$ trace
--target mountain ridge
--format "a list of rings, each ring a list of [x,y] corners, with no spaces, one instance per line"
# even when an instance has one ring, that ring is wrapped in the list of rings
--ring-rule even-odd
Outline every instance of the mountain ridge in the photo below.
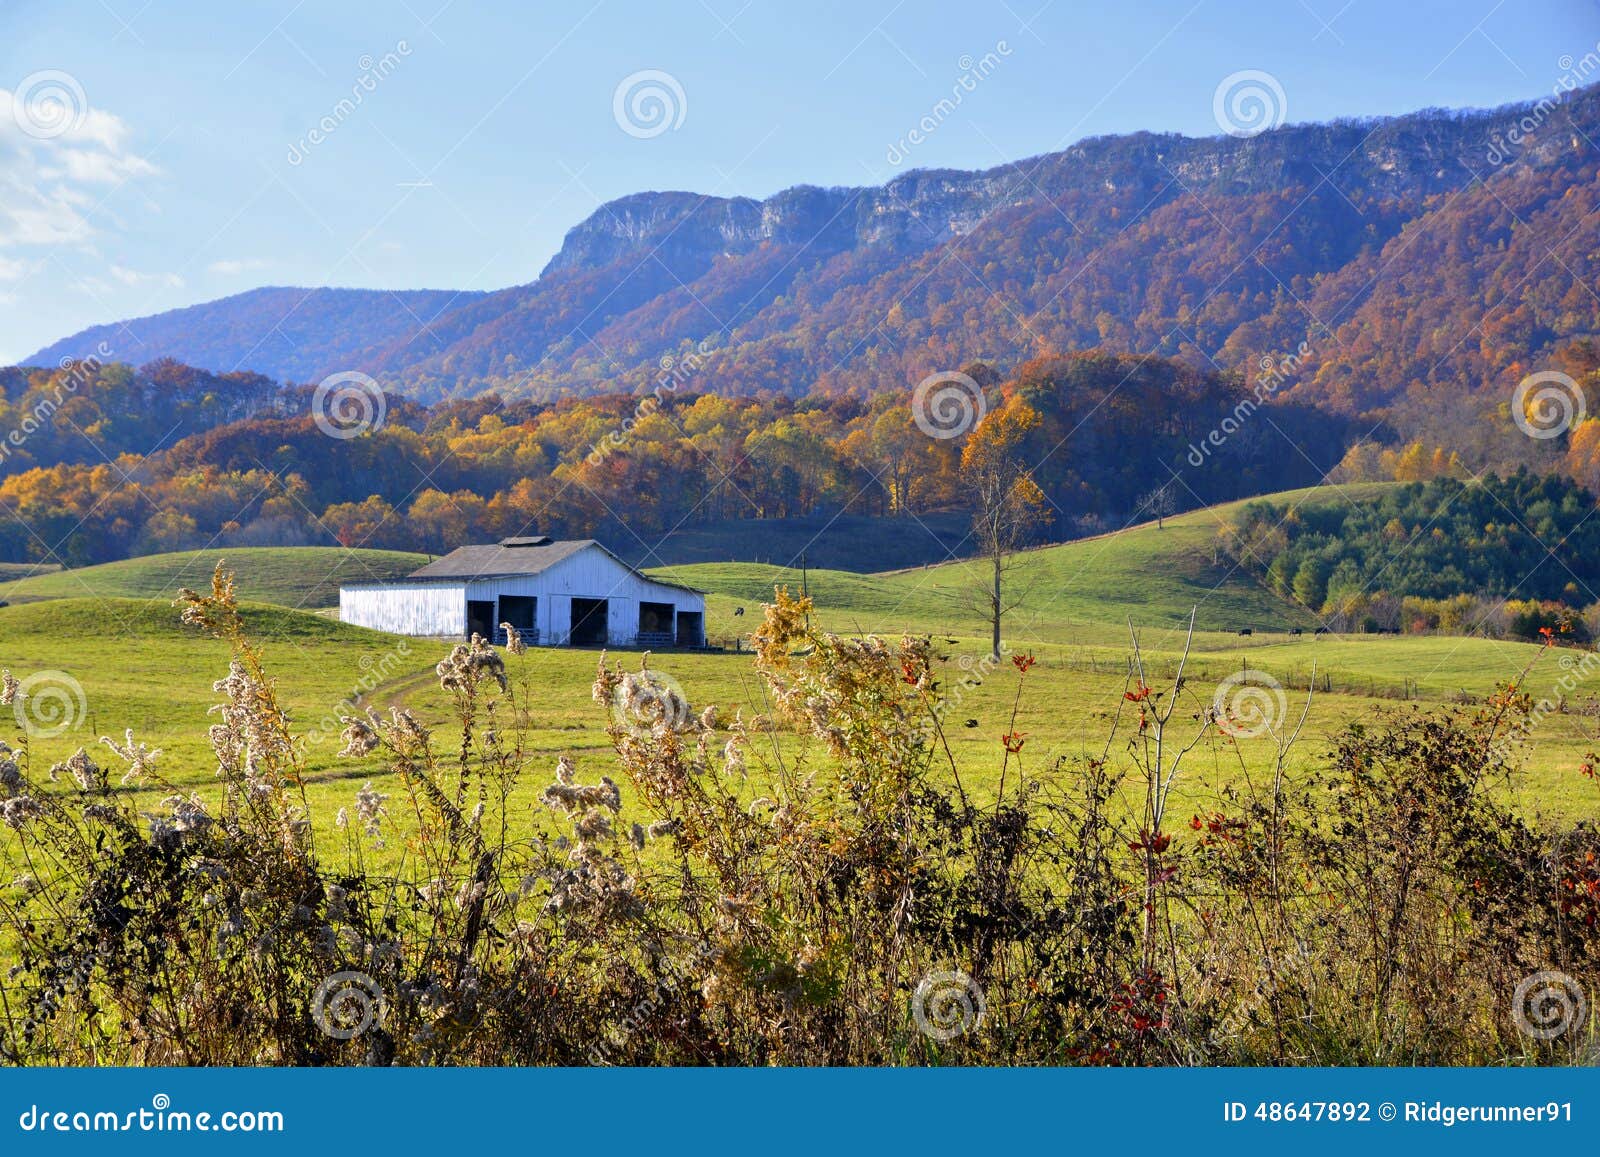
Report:
[[[372,333],[402,332],[409,323],[434,316],[460,298],[471,300],[485,295],[480,291],[432,290],[375,290],[333,287],[261,286],[240,293],[155,314],[91,327],[42,348],[18,365],[55,365],[65,358],[93,357],[141,364],[167,358],[217,373],[254,370],[284,382],[309,381],[328,356],[329,335],[321,332],[324,303],[360,303],[361,308],[343,311]],[[225,311],[239,311],[247,315],[264,310],[260,327],[241,335],[233,352],[222,351],[209,356],[188,337],[209,323],[200,319]],[[252,355],[267,346],[268,368],[261,369],[252,364]],[[317,337],[314,354],[304,358],[298,352]],[[372,339],[364,336],[348,344],[364,351]]]
[[[1294,350],[1323,329],[1335,335],[1331,352],[1314,353],[1295,389],[1357,412],[1392,404],[1403,391],[1388,366],[1339,358],[1379,321],[1361,313],[1367,297],[1402,300],[1381,278],[1445,214],[1486,214],[1512,202],[1540,221],[1550,199],[1526,201],[1528,172],[1559,169],[1572,188],[1594,185],[1600,86],[1490,110],[1422,110],[1400,116],[1285,126],[1249,138],[1145,132],[1089,138],[1062,150],[981,170],[910,170],[879,186],[793,186],[764,199],[637,191],[606,203],[571,229],[536,281],[490,292],[317,290],[291,306],[288,322],[238,318],[241,296],[75,334],[34,355],[45,362],[90,352],[107,329],[135,335],[140,349],[221,371],[240,367],[302,382],[339,370],[362,370],[404,393],[426,399],[491,391],[537,398],[651,388],[665,359],[696,352],[696,389],[873,392],[978,359],[1013,365],[1034,355],[1099,345],[1115,351],[1170,354],[1250,374],[1264,356]],[[1526,356],[1600,328],[1593,311],[1570,312],[1556,324],[1532,326]],[[1540,125],[1507,163],[1492,164],[1500,132],[1535,115]],[[1483,377],[1503,367],[1446,359],[1437,373],[1419,362],[1402,370],[1425,383],[1459,371]],[[248,347],[232,365],[192,356],[206,345]],[[1443,256],[1442,285],[1461,267],[1483,266],[1483,253]],[[1490,274],[1473,267],[1466,300]],[[194,334],[166,336],[173,322],[193,325]],[[1406,308],[1435,313],[1431,299]],[[1342,276],[1346,295],[1328,297]]]

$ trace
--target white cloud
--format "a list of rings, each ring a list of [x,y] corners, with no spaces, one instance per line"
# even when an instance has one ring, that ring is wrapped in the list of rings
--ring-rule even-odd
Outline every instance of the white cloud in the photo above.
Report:
[[[185,282],[181,276],[171,273],[149,273],[138,271],[113,263],[108,270],[112,277],[124,285],[129,287],[152,286],[167,288],[182,288]]]
[[[85,275],[74,278],[69,285],[75,292],[98,299],[104,298],[115,292],[115,287],[103,279],[93,275]]]
[[[139,156],[71,149],[59,152],[60,168],[40,168],[40,175],[48,179],[63,179],[75,182],[101,184],[117,184],[133,177],[155,174],[155,167]]]
[[[124,144],[128,131],[124,122],[115,115],[93,107],[89,107],[80,125],[63,136],[64,140],[96,143],[109,153],[121,154],[125,151]]]
[[[93,232],[87,221],[72,204],[69,198],[62,195],[48,196],[9,180],[6,197],[10,204],[0,204],[0,246],[45,246],[87,242]]]
[[[16,248],[89,244],[97,232],[96,210],[124,182],[158,173],[156,166],[128,149],[128,126],[116,115],[88,106],[75,82],[55,91],[66,93],[67,104],[50,108],[38,102],[18,102],[11,91],[0,88],[0,251]]]
[[[231,276],[266,268],[272,263],[264,259],[248,258],[250,259],[226,259],[213,262],[207,267],[209,272],[222,275]]]

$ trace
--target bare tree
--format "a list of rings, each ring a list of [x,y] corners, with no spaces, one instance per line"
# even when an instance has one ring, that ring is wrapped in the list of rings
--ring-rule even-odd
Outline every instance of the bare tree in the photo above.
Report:
[[[1174,491],[1174,483],[1170,481],[1151,490],[1139,500],[1139,510],[1147,516],[1154,516],[1158,525],[1158,530],[1164,529],[1164,519],[1177,511],[1177,497]]]

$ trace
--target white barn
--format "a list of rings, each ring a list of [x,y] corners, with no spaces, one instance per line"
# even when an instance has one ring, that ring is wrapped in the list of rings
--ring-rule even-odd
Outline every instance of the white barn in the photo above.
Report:
[[[514,625],[529,645],[704,647],[704,592],[643,576],[594,540],[556,541],[541,536],[502,539],[498,544],[462,547],[394,582],[343,585],[340,589],[340,621],[397,634],[415,636],[465,636],[475,633],[504,644],[501,622]]]

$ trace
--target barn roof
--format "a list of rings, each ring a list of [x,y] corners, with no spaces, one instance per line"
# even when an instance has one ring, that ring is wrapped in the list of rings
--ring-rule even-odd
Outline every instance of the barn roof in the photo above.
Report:
[[[562,561],[589,548],[599,549],[644,581],[697,593],[703,593],[685,585],[644,575],[628,565],[596,540],[554,540],[544,537],[504,538],[495,544],[463,546],[411,573],[408,577],[413,580],[486,579],[540,574]]]
[[[600,545],[593,540],[507,539],[496,544],[463,546],[411,573],[412,579],[457,578],[480,578],[538,574],[589,547]]]

